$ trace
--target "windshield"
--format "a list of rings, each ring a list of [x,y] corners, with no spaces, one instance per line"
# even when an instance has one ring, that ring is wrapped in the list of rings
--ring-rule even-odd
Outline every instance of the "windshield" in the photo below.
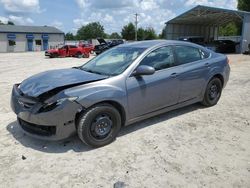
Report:
[[[94,58],[80,68],[85,71],[89,72],[111,76],[117,75],[120,74],[127,69],[130,65],[145,49],[144,48],[120,47],[116,47],[118,48],[113,48]]]
[[[68,46],[63,46],[58,49],[66,49],[67,47]]]

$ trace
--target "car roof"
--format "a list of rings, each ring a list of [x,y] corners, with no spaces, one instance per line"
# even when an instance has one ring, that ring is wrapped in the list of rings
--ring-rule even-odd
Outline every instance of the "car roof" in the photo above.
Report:
[[[196,38],[194,39],[199,38],[205,38],[202,36],[183,36],[179,38]]]
[[[132,42],[120,45],[117,47],[124,47],[141,48],[147,48],[145,49],[155,47],[163,45],[187,45],[195,47],[200,47],[200,48],[202,47],[196,44],[184,41],[170,40],[148,40],[146,41]]]

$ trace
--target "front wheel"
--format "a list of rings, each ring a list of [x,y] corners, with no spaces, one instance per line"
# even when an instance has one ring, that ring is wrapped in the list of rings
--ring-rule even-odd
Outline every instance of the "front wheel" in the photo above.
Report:
[[[77,52],[75,55],[75,57],[79,58],[83,58],[81,57],[83,56],[81,52]]]
[[[114,141],[118,134],[121,127],[121,118],[120,114],[117,109],[112,106],[113,105],[105,104],[99,104],[89,109],[79,117],[79,122],[77,126],[77,132],[80,139],[85,143],[90,146],[95,147],[100,147],[108,144]]]
[[[59,57],[59,54],[55,53],[52,53],[50,56],[50,58],[55,58]]]
[[[218,78],[214,78],[210,80],[207,86],[204,97],[202,103],[203,105],[208,107],[216,105],[220,98],[222,90],[222,83],[220,79]]]

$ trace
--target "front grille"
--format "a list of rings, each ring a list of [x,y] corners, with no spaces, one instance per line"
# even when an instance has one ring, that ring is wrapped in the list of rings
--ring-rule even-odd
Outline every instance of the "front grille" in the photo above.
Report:
[[[56,126],[48,126],[33,124],[25,121],[19,118],[18,119],[19,123],[22,128],[26,131],[32,134],[34,134],[42,136],[51,136],[56,134]]]

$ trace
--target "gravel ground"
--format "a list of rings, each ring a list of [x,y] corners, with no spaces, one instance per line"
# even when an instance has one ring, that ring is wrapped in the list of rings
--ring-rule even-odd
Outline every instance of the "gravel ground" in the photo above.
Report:
[[[39,72],[51,69],[76,66],[84,63],[86,59],[69,58],[49,59],[45,58],[42,53],[16,53],[12,54],[0,54],[0,167],[0,187],[79,187],[93,188],[98,187],[140,187],[193,187],[250,187],[250,56],[236,55],[229,55],[231,62],[231,74],[229,83],[224,90],[220,101],[215,107],[205,108],[198,104],[193,105],[146,120],[124,128],[115,142],[107,146],[97,149],[92,149],[84,145],[76,136],[60,142],[52,142],[36,140],[25,135],[17,125],[15,114],[11,111],[9,103],[12,85],[21,81],[27,77]]]

